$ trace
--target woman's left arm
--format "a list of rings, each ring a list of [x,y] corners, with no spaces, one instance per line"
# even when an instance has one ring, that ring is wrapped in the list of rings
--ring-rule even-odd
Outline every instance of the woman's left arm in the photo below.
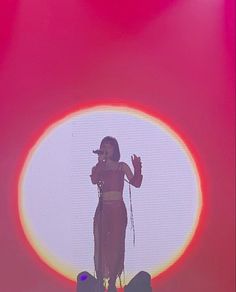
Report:
[[[141,163],[140,158],[135,155],[134,154],[134,158],[132,157],[131,157],[134,168],[134,175],[132,172],[129,166],[129,165],[124,162],[122,162],[122,169],[124,173],[127,177],[130,183],[131,184],[136,187],[138,188],[141,186],[142,182],[143,176],[141,173],[142,164]]]

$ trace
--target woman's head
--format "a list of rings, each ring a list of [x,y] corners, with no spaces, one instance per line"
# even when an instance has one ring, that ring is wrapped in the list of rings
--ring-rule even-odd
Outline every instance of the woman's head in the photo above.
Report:
[[[108,157],[114,161],[119,161],[120,159],[120,153],[119,146],[117,141],[114,137],[108,136],[107,136],[103,138],[100,145],[100,149],[106,151],[108,155]]]

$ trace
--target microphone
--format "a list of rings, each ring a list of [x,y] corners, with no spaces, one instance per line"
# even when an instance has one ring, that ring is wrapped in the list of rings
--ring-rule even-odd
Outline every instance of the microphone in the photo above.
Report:
[[[93,153],[98,155],[103,154],[104,154],[104,151],[99,149],[95,150],[93,150]]]

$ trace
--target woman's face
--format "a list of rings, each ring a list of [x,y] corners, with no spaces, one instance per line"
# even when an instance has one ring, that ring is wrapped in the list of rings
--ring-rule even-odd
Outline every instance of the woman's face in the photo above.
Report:
[[[101,146],[101,150],[103,150],[105,154],[106,157],[110,159],[112,159],[114,151],[114,150],[113,146],[109,143],[103,143]]]

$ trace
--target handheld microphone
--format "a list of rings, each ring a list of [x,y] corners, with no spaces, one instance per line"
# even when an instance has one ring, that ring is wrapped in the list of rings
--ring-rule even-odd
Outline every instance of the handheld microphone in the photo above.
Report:
[[[95,150],[93,150],[93,153],[98,155],[103,154],[104,154],[104,151],[99,149]]]

